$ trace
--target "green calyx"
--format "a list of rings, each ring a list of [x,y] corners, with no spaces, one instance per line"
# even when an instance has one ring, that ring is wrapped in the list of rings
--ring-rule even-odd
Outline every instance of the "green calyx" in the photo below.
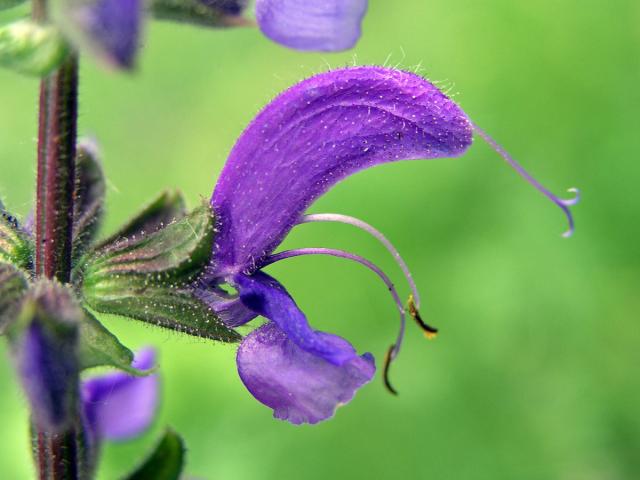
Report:
[[[0,66],[5,67],[26,75],[41,77],[45,76],[58,67],[68,54],[69,50],[66,42],[55,27],[47,25],[42,25],[30,20],[22,20],[0,27]]]
[[[103,214],[106,189],[106,182],[96,145],[91,141],[83,140],[77,146],[75,165],[75,177],[72,243],[72,256],[74,264],[85,253],[94,240],[100,226]]]
[[[152,16],[159,20],[165,20],[190,24],[198,26],[219,28],[223,27],[242,26],[252,25],[250,21],[240,15],[230,15],[226,14],[220,9],[197,0],[151,0],[149,10]]]
[[[0,262],[10,263],[23,270],[29,270],[32,264],[33,246],[32,242],[28,234],[21,229],[17,219],[4,210],[0,204]]]
[[[182,197],[164,194],[146,208],[114,237],[103,243],[83,260],[76,273],[84,302],[95,311],[128,317],[191,335],[228,342],[238,341],[240,337],[236,332],[226,327],[211,308],[194,295],[191,285],[202,274],[210,259],[214,234],[214,223],[213,212],[208,204],[204,203],[189,213],[170,220],[172,214],[181,214]]]

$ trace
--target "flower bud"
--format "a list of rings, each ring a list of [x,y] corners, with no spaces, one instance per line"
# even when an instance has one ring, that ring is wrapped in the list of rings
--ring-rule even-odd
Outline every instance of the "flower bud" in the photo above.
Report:
[[[12,357],[31,408],[33,419],[38,428],[51,432],[61,432],[69,426],[74,416],[79,385],[77,352],[78,326],[82,313],[76,303],[70,290],[59,283],[48,280],[41,280],[27,292],[17,322],[9,331]]]
[[[21,20],[0,28],[0,66],[6,67],[27,75],[38,76],[45,76],[57,67],[64,59],[68,52],[66,43],[55,27],[41,25],[35,22],[27,20]]]

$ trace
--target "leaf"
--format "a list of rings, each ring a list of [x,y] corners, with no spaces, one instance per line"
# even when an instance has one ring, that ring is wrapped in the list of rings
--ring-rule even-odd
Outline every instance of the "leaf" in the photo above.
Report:
[[[173,191],[164,191],[156,198],[146,206],[122,228],[113,235],[102,241],[96,248],[98,250],[109,244],[138,237],[147,234],[152,233],[170,224],[183,218],[186,214],[186,209],[184,197],[180,191],[175,190]]]
[[[114,367],[133,375],[142,376],[152,373],[152,370],[148,371],[142,371],[131,366],[134,358],[134,353],[125,346],[89,312],[85,310],[83,321],[80,326],[79,359],[81,369],[91,368],[101,366],[107,366]]]
[[[75,261],[83,254],[94,239],[100,225],[102,218],[106,188],[104,176],[96,145],[88,140],[84,140],[78,144],[76,155],[75,166],[74,210],[73,219],[73,257]]]
[[[68,48],[66,43],[55,27],[42,25],[29,20],[21,20],[0,28],[0,66],[6,67],[23,74],[40,77],[45,76],[61,64],[68,53]]]
[[[4,334],[8,326],[15,320],[21,305],[24,295],[28,288],[28,282],[26,276],[19,270],[11,264],[0,262],[0,335]]]
[[[21,269],[30,270],[32,266],[33,250],[32,242],[28,234],[21,229],[15,217],[11,215],[0,206],[0,261],[10,263]]]
[[[128,480],[178,480],[183,469],[184,464],[185,450],[184,444],[180,436],[172,430],[168,429],[154,451],[137,470],[125,478]]]

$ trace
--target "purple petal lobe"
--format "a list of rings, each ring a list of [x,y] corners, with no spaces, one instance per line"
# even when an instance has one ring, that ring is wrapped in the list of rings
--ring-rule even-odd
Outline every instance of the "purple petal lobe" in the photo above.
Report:
[[[135,377],[122,372],[117,372],[86,380],[82,385],[82,396],[85,418],[93,435],[99,439],[122,440],[131,438],[143,432],[152,422],[155,414],[158,401],[158,378],[157,374],[144,377]],[[154,367],[155,355],[153,349],[147,348],[137,354],[132,366],[138,369],[146,370]]]
[[[273,278],[260,271],[251,276],[238,275],[235,279],[240,292],[240,297],[245,306],[275,323],[288,337],[297,346],[311,354],[321,357],[327,361],[336,365],[341,365],[357,357],[357,353],[350,343],[338,336],[323,332],[313,330],[308,323],[304,314],[298,307],[283,286]]]
[[[120,68],[129,69],[134,66],[135,57],[139,46],[139,39],[144,5],[142,0],[91,0],[68,8],[67,20],[73,28],[72,37],[78,37],[79,42],[88,44],[94,53],[109,64]]]
[[[272,40],[288,47],[299,50],[326,51],[339,51],[349,49],[355,45],[361,34],[361,23],[367,9],[367,0],[256,0],[256,18],[262,32]]]
[[[350,401],[357,390],[372,379],[375,373],[375,363],[371,355],[356,356],[339,366],[301,349],[275,323],[268,323],[257,329],[245,338],[238,351],[237,360],[239,374],[246,387],[256,399],[274,410],[274,417],[288,421],[294,424],[309,423],[313,424],[332,417],[337,407]]]
[[[405,159],[451,157],[461,155],[472,142],[472,129],[469,119],[459,107],[429,82],[414,74],[380,67],[358,67],[328,72],[310,78],[294,86],[273,100],[251,123],[236,142],[214,191],[212,203],[220,225],[213,254],[222,275],[255,271],[267,255],[273,251],[313,201],[339,181],[360,170],[380,164]]]

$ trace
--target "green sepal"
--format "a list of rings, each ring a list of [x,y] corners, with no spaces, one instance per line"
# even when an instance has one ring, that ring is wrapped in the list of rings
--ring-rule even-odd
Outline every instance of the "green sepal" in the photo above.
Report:
[[[30,270],[32,266],[33,252],[33,245],[31,239],[28,234],[21,229],[17,219],[4,210],[0,203],[0,261],[10,263],[23,270]]]
[[[167,286],[157,285],[151,280],[138,279],[138,283],[133,283],[128,279],[108,277],[96,283],[86,278],[83,288],[83,299],[95,311],[128,317],[194,336],[227,342],[237,342],[242,338],[239,334],[225,326],[215,313],[203,302],[194,296],[190,290]]]
[[[96,251],[85,260],[83,267],[85,285],[106,282],[113,284],[114,279],[122,280],[117,282],[127,284],[130,279],[143,279],[145,284],[151,281],[161,285],[174,286],[184,285],[194,279],[208,262],[210,258],[214,232],[213,212],[208,204],[204,203],[186,216],[154,232],[145,232],[120,238]]]
[[[212,210],[208,203],[204,203],[186,216],[149,234],[135,233],[103,246],[85,259],[76,278],[81,279],[81,292],[85,303],[95,311],[128,317],[195,336],[229,342],[238,341],[241,337],[234,331],[225,326],[208,305],[196,297],[189,286],[203,271],[210,259],[214,232],[214,222]],[[138,231],[134,229],[124,229],[131,232]],[[138,227],[141,222],[134,222]]]
[[[187,212],[184,197],[180,191],[175,190],[171,191],[165,191],[148,204],[123,227],[113,235],[100,242],[96,249],[99,250],[110,244],[127,239],[135,238],[146,234],[155,232],[160,229],[185,217]]]
[[[163,437],[156,447],[152,454],[145,460],[143,464],[127,477],[126,480],[178,480],[184,467],[185,447],[182,439],[178,434],[168,428]]]
[[[79,355],[80,368],[85,369],[102,366],[113,367],[133,375],[140,376],[144,376],[153,373],[154,370],[142,371],[131,366],[134,358],[134,353],[121,343],[118,338],[102,325],[89,311],[84,310],[84,319],[80,326]]]
[[[76,261],[83,254],[94,239],[100,226],[103,214],[106,189],[106,183],[98,152],[97,146],[90,140],[82,140],[77,147],[75,165],[75,179],[74,198],[72,258]]]
[[[238,26],[247,26],[252,24],[249,20],[239,15],[229,15],[214,6],[210,6],[199,0],[152,0],[150,4],[150,13],[155,19],[186,23],[199,26],[219,28]]]
[[[24,273],[19,270],[11,264],[0,262],[0,335],[4,334],[8,326],[14,322],[20,309],[21,303],[28,288],[28,281]]]
[[[0,28],[0,66],[11,69],[23,74],[40,77],[45,76],[59,66],[68,54],[69,50],[66,42],[55,27],[41,24],[28,20],[21,20]]]

